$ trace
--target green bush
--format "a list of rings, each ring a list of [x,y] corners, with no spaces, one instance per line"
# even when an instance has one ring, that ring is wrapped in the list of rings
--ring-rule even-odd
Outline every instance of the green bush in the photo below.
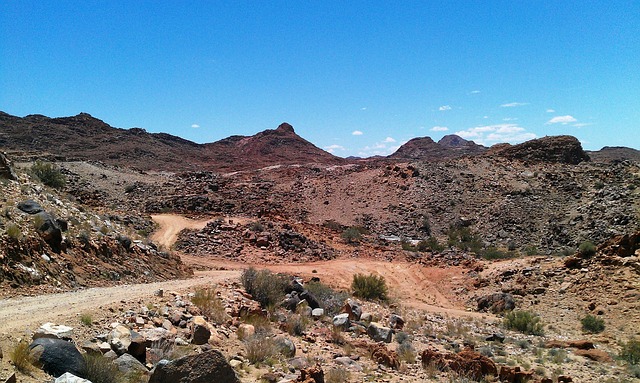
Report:
[[[224,324],[227,320],[229,318],[225,310],[222,300],[217,295],[216,291],[213,289],[197,289],[191,301],[195,306],[199,308],[201,313],[214,323],[219,324]]]
[[[628,342],[622,344],[621,350],[619,355],[620,359],[625,361],[631,365],[640,365],[640,341],[632,337]]]
[[[344,230],[342,234],[342,238],[346,240],[349,244],[358,243],[362,238],[362,234],[360,230],[359,231],[357,227],[352,226]]]
[[[308,292],[315,297],[320,303],[325,312],[326,315],[331,316],[339,314],[346,300],[349,296],[348,293],[341,291],[337,291],[319,282],[310,281],[305,286]]]
[[[589,314],[581,319],[582,329],[584,332],[593,334],[602,332],[605,328],[604,320],[593,315]]]
[[[371,274],[369,275],[357,274],[353,276],[352,286],[353,294],[358,297],[369,300],[377,299],[383,301],[388,300],[388,289],[384,277]]]
[[[18,240],[22,239],[22,232],[20,228],[17,224],[13,223],[9,223],[6,227],[6,232],[9,237],[13,239]]]
[[[515,253],[507,252],[501,250],[495,247],[491,246],[481,251],[480,251],[479,255],[483,258],[489,260],[504,259],[513,258],[515,255]]]
[[[584,257],[591,257],[596,254],[596,246],[590,241],[583,241],[579,246],[579,253]]]
[[[253,268],[250,268],[243,271],[241,277],[241,281],[246,292],[250,294],[263,308],[272,308],[282,301],[285,293],[285,288],[287,285],[287,280],[283,277],[273,273],[268,270],[262,270],[258,271]]]
[[[436,238],[432,236],[427,239],[419,242],[416,247],[418,251],[424,252],[425,251],[440,252],[444,250],[444,246],[440,244]]]
[[[483,242],[479,235],[472,232],[468,227],[464,227],[450,226],[448,233],[448,245],[451,247],[456,247],[462,250],[476,252],[474,253],[479,253],[483,246]]]
[[[88,313],[82,313],[80,317],[80,321],[83,325],[88,327],[92,325],[93,323],[93,317]]]
[[[516,330],[526,334],[535,335],[543,335],[543,326],[538,315],[525,311],[514,310],[506,314],[504,318],[504,324],[507,329]]]
[[[56,188],[61,188],[65,186],[66,182],[65,176],[61,172],[58,167],[53,164],[49,162],[43,162],[38,160],[32,165],[30,169],[31,173],[35,176],[44,184],[51,187]]]

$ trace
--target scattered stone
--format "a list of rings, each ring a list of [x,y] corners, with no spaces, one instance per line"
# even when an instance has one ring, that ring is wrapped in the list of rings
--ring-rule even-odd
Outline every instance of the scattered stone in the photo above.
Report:
[[[515,307],[515,302],[512,295],[508,293],[502,293],[500,292],[481,297],[477,301],[478,311],[484,311],[488,310],[494,313],[499,313],[504,311],[513,310]]]
[[[371,322],[367,328],[367,333],[372,340],[376,342],[381,342],[390,343],[392,339],[393,331],[391,328],[385,327],[380,324],[375,322]]]
[[[392,329],[401,330],[403,329],[405,323],[404,319],[400,316],[395,314],[392,314],[389,319],[390,326]]]
[[[332,322],[334,326],[340,328],[344,330],[347,330],[350,326],[349,314],[345,313],[341,314],[335,315]]]
[[[360,305],[355,301],[349,299],[345,304],[342,309],[342,313],[347,313],[350,320],[361,320],[362,313],[362,309]]]
[[[211,336],[210,326],[202,316],[194,316],[192,324],[192,343],[197,345],[201,345],[206,344]]]
[[[295,381],[302,383],[324,383],[324,373],[321,367],[317,364],[315,366],[300,370],[300,377]]]
[[[525,383],[533,379],[534,373],[533,371],[521,371],[520,367],[501,366],[499,374],[499,378],[500,382],[511,383]]]
[[[58,377],[66,372],[69,372],[77,376],[84,376],[86,371],[86,365],[84,359],[73,343],[61,339],[43,338],[38,338],[33,341],[29,347],[34,360],[36,360],[44,371],[53,376]]]
[[[320,308],[314,308],[311,313],[312,317],[318,319],[316,318],[321,318],[324,314],[324,309]]]
[[[112,331],[109,336],[109,343],[112,349],[117,355],[121,355],[127,352],[130,345],[132,337],[131,332],[128,328],[122,325],[117,325]]]
[[[54,383],[93,383],[87,379],[81,378],[68,372],[66,372],[54,380]]]
[[[146,367],[137,359],[133,356],[129,354],[125,353],[117,358],[114,362],[118,367],[119,370],[126,375],[130,375],[143,374],[145,375],[149,373]]]
[[[44,211],[44,210],[41,205],[36,202],[32,200],[28,200],[18,203],[17,208],[25,213],[33,215],[33,214],[37,214]]]
[[[68,326],[62,325],[57,325],[53,323],[47,322],[38,328],[34,333],[32,337],[34,340],[40,338],[49,338],[69,340],[72,339],[73,328]]]
[[[281,353],[286,357],[290,358],[295,356],[296,352],[296,347],[293,341],[287,337],[281,336],[277,336],[275,339],[275,343],[278,350]]]
[[[501,333],[493,333],[492,335],[484,339],[487,341],[496,341],[500,343],[504,342],[505,338],[505,335]]]
[[[166,383],[170,382],[181,383],[204,383],[208,382],[225,383],[240,383],[233,369],[226,360],[222,353],[216,350],[210,350],[199,354],[186,356],[172,361],[163,360],[159,362],[151,372],[151,375],[148,383]]]

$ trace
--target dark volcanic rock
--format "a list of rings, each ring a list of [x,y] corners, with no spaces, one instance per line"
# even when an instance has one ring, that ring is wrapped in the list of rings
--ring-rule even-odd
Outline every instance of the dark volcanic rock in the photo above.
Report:
[[[171,361],[164,360],[159,362],[151,373],[149,383],[207,383],[211,382],[222,383],[240,383],[234,371],[221,353],[216,350],[210,350],[200,354],[187,356]]]
[[[58,377],[66,372],[69,372],[77,376],[85,376],[86,370],[86,365],[84,359],[73,343],[64,340],[47,338],[38,338],[32,342],[29,347],[34,358],[39,362],[44,371],[56,377]]]
[[[27,200],[18,204],[17,207],[20,210],[28,214],[37,214],[43,211],[43,209],[41,205],[36,202],[32,200]]]
[[[403,145],[394,153],[389,156],[389,158],[400,159],[425,160],[434,160],[460,157],[466,155],[473,155],[481,153],[487,149],[484,146],[478,145],[472,141],[468,141],[456,135],[449,135],[444,137],[437,143],[433,141],[430,137],[420,137],[412,139]]]
[[[515,307],[515,302],[512,295],[507,293],[495,293],[489,295],[478,298],[477,302],[478,310],[482,311],[485,310],[489,310],[494,313],[498,313],[507,310],[513,310]]]
[[[12,180],[17,180],[17,176],[12,166],[11,162],[4,153],[0,152],[0,178],[4,178]]]
[[[577,138],[564,135],[566,136],[550,136],[528,141],[517,145],[502,144],[494,146],[489,150],[488,154],[503,157],[514,160],[530,161],[535,162],[544,162],[574,164],[590,160]]]

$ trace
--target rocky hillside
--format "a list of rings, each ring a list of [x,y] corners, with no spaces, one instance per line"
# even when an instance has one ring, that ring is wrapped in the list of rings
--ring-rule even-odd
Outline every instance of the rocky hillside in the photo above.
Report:
[[[429,137],[421,137],[412,139],[403,145],[395,152],[387,157],[393,159],[416,160],[435,160],[451,158],[455,158],[467,155],[476,155],[482,153],[487,150],[484,146],[478,145],[471,141],[466,140],[456,135],[447,135],[436,143]]]
[[[584,161],[589,161],[589,157],[583,149],[579,141],[574,136],[551,136],[532,140],[517,145],[501,144],[493,146],[487,154],[504,157],[513,160],[537,162],[549,162],[556,163],[577,164]]]
[[[277,129],[264,131],[252,136],[233,136],[214,143],[201,145],[172,135],[161,133],[149,133],[140,128],[124,129],[115,128],[88,114],[82,113],[76,116],[60,118],[51,118],[40,115],[31,115],[21,118],[0,112],[0,149],[18,153],[26,152],[40,158],[47,153],[59,158],[71,160],[85,160],[100,161],[108,164],[144,170],[157,170],[184,171],[202,169],[221,171],[231,171],[251,169],[275,165],[315,163],[326,164],[337,164],[344,161],[320,149],[296,134],[292,126],[286,123],[281,124]]]
[[[192,275],[191,269],[182,263],[179,257],[163,251],[144,238],[144,232],[149,230],[149,224],[140,216],[115,215],[91,210],[79,203],[72,197],[54,188],[43,185],[33,172],[25,170],[14,170],[15,179],[0,177],[0,285],[3,295],[11,295],[13,289],[24,288],[40,293],[127,282],[146,282],[182,278]],[[11,168],[11,163],[6,162],[0,168],[0,174],[7,174],[3,169]]]

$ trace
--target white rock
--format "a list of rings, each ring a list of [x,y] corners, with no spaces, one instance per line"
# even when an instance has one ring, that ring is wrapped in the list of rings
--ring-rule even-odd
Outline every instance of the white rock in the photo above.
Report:
[[[55,379],[54,383],[92,383],[91,381],[78,377],[68,372],[67,372]]]
[[[33,339],[43,338],[47,338],[68,339],[72,338],[72,332],[73,328],[68,326],[62,325],[57,325],[51,322],[47,322],[37,329],[33,335]]]

